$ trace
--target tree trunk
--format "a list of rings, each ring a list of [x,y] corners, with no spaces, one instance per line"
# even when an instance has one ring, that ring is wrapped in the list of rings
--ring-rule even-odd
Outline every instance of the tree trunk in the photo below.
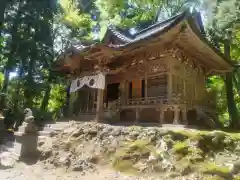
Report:
[[[49,78],[47,82],[47,86],[45,92],[41,105],[41,109],[42,111],[46,111],[47,109],[48,104],[50,97],[51,87],[51,83],[50,85],[51,81],[50,83],[51,79],[50,81],[51,75],[49,75]]]
[[[227,72],[229,73],[226,73],[225,83],[226,87],[226,92],[227,100],[228,110],[230,118],[230,127],[232,128],[236,128],[238,124],[238,113],[235,100],[234,99],[233,79],[233,73],[231,72]],[[225,55],[229,60],[231,59],[230,54],[230,45],[229,41],[226,41],[224,44],[224,51]]]
[[[1,3],[0,8],[0,36],[1,38],[2,27],[3,29],[4,18],[5,10],[7,6],[7,4],[9,0],[1,0],[1,1],[0,5]]]
[[[26,85],[24,93],[26,100],[26,104],[27,108],[32,108],[33,104],[33,103],[34,94],[33,96],[34,91],[34,87],[35,89],[34,85],[35,83],[33,77],[33,73],[35,62],[35,57],[36,59],[35,52],[32,52],[31,58],[28,66],[28,72]]]
[[[19,72],[17,85],[16,92],[14,93],[19,94],[20,94],[21,83],[24,72],[24,69],[23,64],[24,64],[23,62],[21,67],[20,65],[20,71]],[[17,112],[19,108],[18,104],[19,106],[19,98],[17,98],[16,100],[15,98],[14,106],[14,110]]]

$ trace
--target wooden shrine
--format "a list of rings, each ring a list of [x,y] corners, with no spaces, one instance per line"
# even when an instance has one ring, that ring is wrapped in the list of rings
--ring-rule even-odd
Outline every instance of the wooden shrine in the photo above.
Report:
[[[123,122],[129,121],[142,122],[157,122],[161,124],[196,124],[196,121],[204,117],[204,111],[212,112],[212,116],[216,116],[214,97],[214,93],[210,93],[206,91],[205,82],[207,76],[218,74],[222,74],[232,71],[232,66],[224,56],[206,40],[200,14],[192,14],[188,12],[183,12],[163,22],[157,21],[150,26],[134,34],[119,29],[113,26],[109,26],[102,42],[98,44],[84,45],[80,47],[73,46],[64,51],[59,57],[55,63],[54,70],[66,74],[70,81],[80,78],[80,81],[87,78],[86,85],[71,94],[69,108],[69,113],[77,116],[94,115],[98,121],[103,120],[110,119]],[[101,73],[104,78],[104,89],[90,88],[91,77]]]

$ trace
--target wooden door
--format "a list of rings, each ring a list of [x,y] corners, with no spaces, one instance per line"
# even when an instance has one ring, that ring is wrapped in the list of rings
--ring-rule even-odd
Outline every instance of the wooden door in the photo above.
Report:
[[[140,79],[136,79],[132,81],[132,98],[141,98],[142,96],[142,80]]]

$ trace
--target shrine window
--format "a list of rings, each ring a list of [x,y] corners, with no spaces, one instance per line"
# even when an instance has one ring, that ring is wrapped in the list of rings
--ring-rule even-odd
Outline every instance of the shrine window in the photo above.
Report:
[[[154,77],[148,79],[147,86],[148,97],[166,97],[167,95],[167,75],[163,75]]]

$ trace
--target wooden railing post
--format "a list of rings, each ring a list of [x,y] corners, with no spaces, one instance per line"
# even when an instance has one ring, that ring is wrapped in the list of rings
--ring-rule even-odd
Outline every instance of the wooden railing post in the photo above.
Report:
[[[136,123],[139,123],[140,119],[140,108],[136,108]]]
[[[178,106],[175,106],[173,110],[174,110],[174,117],[173,124],[179,124],[180,112],[180,110]]]

